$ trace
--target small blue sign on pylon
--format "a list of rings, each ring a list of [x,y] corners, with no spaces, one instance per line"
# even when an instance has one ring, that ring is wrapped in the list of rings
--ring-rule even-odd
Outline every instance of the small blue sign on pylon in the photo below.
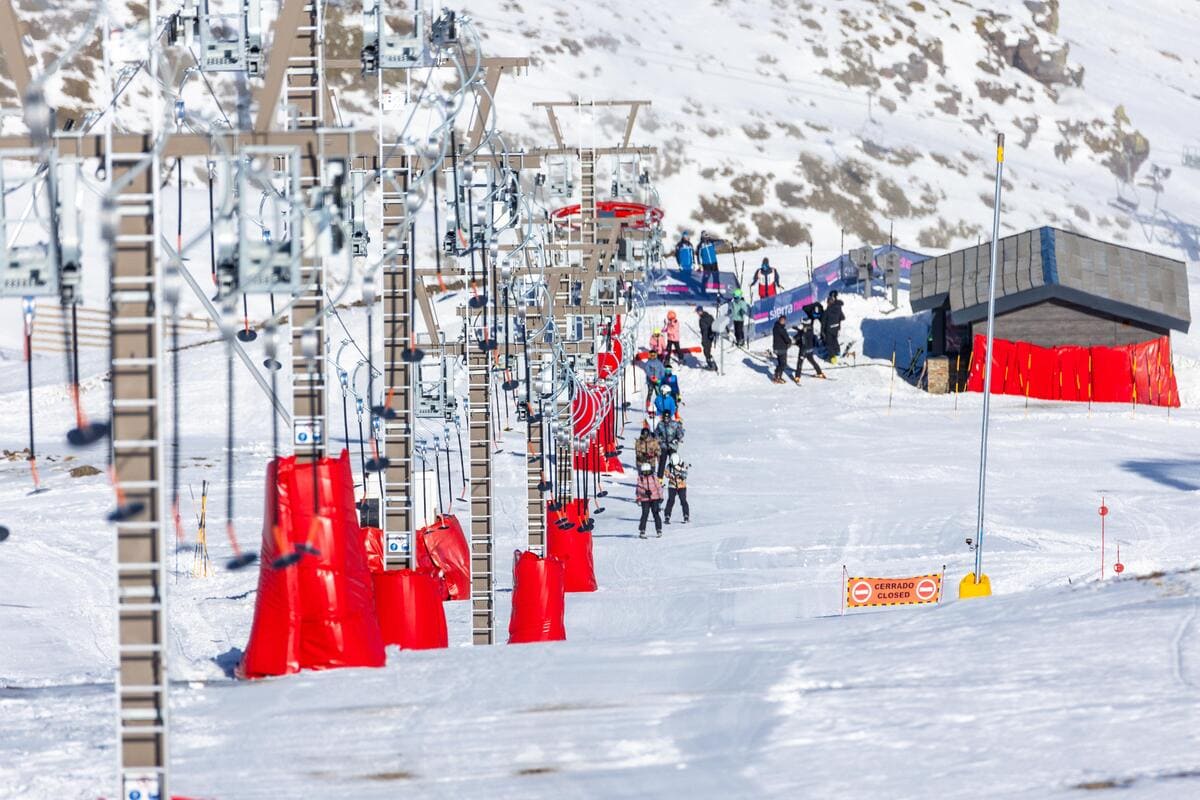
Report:
[[[306,445],[321,444],[323,439],[323,423],[319,420],[313,420],[302,422],[298,421],[294,423],[294,444],[299,445]]]

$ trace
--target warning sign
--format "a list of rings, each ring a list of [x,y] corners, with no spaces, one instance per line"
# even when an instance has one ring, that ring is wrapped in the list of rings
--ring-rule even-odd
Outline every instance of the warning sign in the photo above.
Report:
[[[940,573],[920,576],[897,578],[863,577],[847,577],[846,582],[847,607],[851,608],[934,603],[940,601],[941,583],[942,579]]]

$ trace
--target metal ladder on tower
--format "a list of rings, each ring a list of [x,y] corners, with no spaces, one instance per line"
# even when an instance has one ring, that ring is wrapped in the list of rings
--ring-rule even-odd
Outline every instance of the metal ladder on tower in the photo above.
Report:
[[[119,713],[121,780],[126,790],[165,792],[168,756],[167,737],[166,571],[163,501],[163,453],[159,401],[162,378],[159,361],[162,350],[160,289],[157,269],[159,164],[156,156],[141,152],[110,154],[112,185],[120,187],[115,196],[116,225],[110,274],[112,461],[118,499],[129,507],[141,503],[141,510],[116,523],[118,664],[115,681]]]
[[[543,471],[543,457],[545,421],[539,417],[535,397],[539,392],[543,347],[532,341],[527,346],[529,365],[530,381],[526,388],[528,392],[526,412],[528,416],[528,435],[526,461],[527,492],[526,496],[527,540],[529,550],[540,556],[545,556],[546,536],[546,519],[544,494],[541,483],[547,478]],[[535,311],[527,310],[525,316],[525,329],[527,337],[530,330],[538,328],[543,324],[543,317]]]
[[[298,458],[304,461],[323,456],[327,453],[326,420],[326,385],[325,278],[323,260],[306,241],[300,268],[300,292],[290,311],[290,331],[292,372],[293,440]],[[305,21],[299,25],[286,66],[281,101],[286,107],[296,107],[295,115],[285,113],[287,129],[318,129],[324,126],[325,114],[323,4],[317,0],[304,6]],[[321,154],[301,153],[300,190],[307,190],[323,184],[325,168]]]
[[[387,568],[403,569],[411,566],[414,530],[413,487],[414,470],[413,447],[415,400],[412,389],[414,364],[406,358],[408,349],[415,347],[410,280],[411,269],[405,204],[409,182],[407,170],[384,170],[381,190],[382,226],[386,256],[383,271],[382,305],[384,361],[383,391],[395,413],[394,419],[383,419],[384,451],[389,461],[385,471],[381,515],[385,537],[384,561]]]
[[[580,207],[581,225],[581,240],[584,245],[595,245],[597,235],[596,188],[596,153],[594,149],[580,149],[581,177],[581,203]]]
[[[324,106],[325,94],[323,29],[324,25],[323,4],[317,1],[305,6],[306,23],[297,27],[296,42],[290,45],[298,50],[301,42],[308,41],[307,55],[289,55],[285,71],[284,84],[281,100],[285,107],[286,128],[290,130],[321,127],[324,122]],[[290,113],[291,106],[297,110],[294,116]]]
[[[468,464],[470,489],[471,529],[470,537],[471,567],[472,644],[493,644],[495,634],[494,611],[494,572],[492,494],[492,456],[490,395],[492,378],[490,353],[472,345],[470,327],[468,327],[468,393],[467,416],[469,440],[469,455]]]

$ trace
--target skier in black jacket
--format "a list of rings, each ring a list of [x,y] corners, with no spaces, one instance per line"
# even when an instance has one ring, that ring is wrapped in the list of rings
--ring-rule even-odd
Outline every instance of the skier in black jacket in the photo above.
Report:
[[[806,314],[801,320],[801,324],[796,330],[794,341],[799,346],[799,351],[793,379],[795,383],[799,384],[801,379],[802,364],[805,359],[811,364],[818,378],[826,378],[813,354],[816,344],[816,338],[813,328],[814,319]]]
[[[703,353],[706,360],[706,368],[710,370],[717,370],[717,365],[711,356],[711,350],[712,344],[716,337],[713,330],[714,321],[714,317],[700,306],[696,306],[695,310],[699,317],[699,324]]]
[[[838,339],[840,327],[845,318],[842,308],[843,304],[836,291],[831,291],[821,317],[821,324],[822,334],[827,351],[827,356],[831,364],[837,364],[840,353],[840,347]]]
[[[773,378],[774,383],[784,383],[783,375],[787,364],[787,356],[791,341],[786,324],[786,315],[781,315],[776,321],[772,329],[772,346],[776,359],[776,368]]]

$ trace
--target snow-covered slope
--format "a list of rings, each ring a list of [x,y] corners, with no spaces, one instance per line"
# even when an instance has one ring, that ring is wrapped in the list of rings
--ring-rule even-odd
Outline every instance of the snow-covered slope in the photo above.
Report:
[[[846,338],[860,343],[858,360],[798,387],[771,385],[760,360],[727,348],[724,375],[682,370],[693,522],[668,526],[664,540],[638,541],[629,477],[613,480],[594,536],[600,592],[568,597],[566,644],[470,649],[466,604],[450,604],[451,651],[392,654],[389,667],[240,685],[227,677],[247,639],[256,582],[253,572],[190,578],[191,551],[183,548],[171,587],[175,790],[202,798],[455,796],[470,792],[492,797],[828,797],[862,790],[965,798],[983,784],[995,797],[1069,797],[1083,784],[1113,782],[1142,797],[1190,797],[1196,786],[1194,709],[1200,696],[1195,500],[1199,487],[1200,418],[1195,411],[1042,403],[997,396],[993,415],[986,567],[998,593],[993,600],[956,604],[953,585],[972,565],[963,541],[974,529],[979,396],[928,396],[887,369],[893,347],[904,362],[913,321],[850,297]],[[40,358],[37,404],[48,493],[28,498],[24,463],[0,463],[0,507],[14,534],[0,549],[4,657],[0,657],[0,750],[0,798],[94,798],[112,786],[112,534],[99,517],[112,500],[103,475],[69,478],[67,467],[103,464],[99,452],[83,452],[65,464],[66,396]],[[186,350],[183,390],[184,484],[212,481],[210,547],[218,564],[230,553],[223,537],[222,394],[210,390],[223,358],[219,346]],[[243,379],[238,388],[236,527],[245,542],[257,539],[269,440],[265,400]],[[852,572],[902,576],[946,569],[949,591],[944,606],[839,616],[843,564]],[[506,555],[523,544],[523,444],[511,433],[496,458],[498,622],[506,625],[511,582]],[[24,435],[20,364],[0,372],[0,437],[16,446]],[[1098,504],[1108,503],[1107,583],[1099,587]],[[1113,582],[1111,568],[1118,541],[1128,577]],[[86,400],[98,408],[104,401],[104,384],[91,380]],[[192,538],[196,505],[185,491],[182,511]],[[1181,362],[1179,379],[1194,384],[1198,368]],[[362,317],[343,312],[353,332],[362,333]]]

